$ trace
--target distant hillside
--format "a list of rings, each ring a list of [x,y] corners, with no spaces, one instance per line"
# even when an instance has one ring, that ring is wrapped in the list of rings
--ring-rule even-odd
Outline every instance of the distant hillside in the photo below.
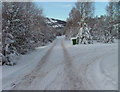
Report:
[[[64,28],[66,24],[66,21],[61,20],[52,18],[45,18],[45,21],[48,26],[53,28],[55,30],[56,36],[60,36],[64,34]]]
[[[57,36],[60,36],[64,34],[64,28],[66,24],[66,21],[61,20],[52,18],[45,18],[45,21],[48,26],[53,28],[54,29]]]
[[[67,22],[62,20],[50,18],[46,18],[45,20],[48,26],[55,28],[56,28],[60,29],[65,27],[66,23]]]

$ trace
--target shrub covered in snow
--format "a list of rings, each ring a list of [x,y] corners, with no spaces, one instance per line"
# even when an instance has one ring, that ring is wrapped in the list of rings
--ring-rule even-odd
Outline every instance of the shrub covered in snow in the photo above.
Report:
[[[13,62],[14,58],[20,54],[24,54],[31,50],[32,50],[37,46],[44,45],[49,42],[53,40],[55,37],[51,28],[48,27],[45,22],[43,14],[41,9],[37,8],[32,2],[3,2],[2,5],[2,40],[2,53],[1,57],[3,57],[3,64],[11,65],[15,64]]]
[[[92,36],[89,31],[90,31],[91,27],[90,29],[86,23],[84,23],[82,27],[80,29],[77,36],[78,36],[80,40],[80,44],[81,43],[87,44],[88,42],[88,44],[93,43],[92,38]]]

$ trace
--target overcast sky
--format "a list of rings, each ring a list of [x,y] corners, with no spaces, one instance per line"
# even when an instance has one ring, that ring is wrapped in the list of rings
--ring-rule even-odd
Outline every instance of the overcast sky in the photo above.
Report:
[[[69,12],[70,12],[72,8],[75,4],[74,2],[36,2],[35,5],[39,7],[37,8],[42,8],[44,12],[43,12],[46,17],[55,18],[57,19],[66,20],[67,16],[68,18]],[[106,4],[107,6],[108,2],[95,2],[95,17],[97,15],[98,16],[106,14],[106,9],[105,11],[106,7]]]

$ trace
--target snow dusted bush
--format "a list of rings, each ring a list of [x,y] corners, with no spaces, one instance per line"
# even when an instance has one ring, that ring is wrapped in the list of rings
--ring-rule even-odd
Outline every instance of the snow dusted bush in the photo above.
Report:
[[[78,36],[80,40],[81,45],[82,43],[86,44],[89,43],[87,44],[93,43],[92,39],[92,35],[90,33],[90,29],[92,28],[88,27],[88,26],[85,22],[79,30],[78,35]]]
[[[44,45],[50,41],[51,38],[51,42],[55,37],[53,34],[51,29],[47,27],[47,26],[44,20],[44,16],[42,14],[42,10],[37,8],[32,2],[3,2],[2,5],[2,40],[2,54],[3,60],[2,64],[13,65],[14,65],[13,60],[20,54],[24,54],[31,50],[32,50],[37,46]]]

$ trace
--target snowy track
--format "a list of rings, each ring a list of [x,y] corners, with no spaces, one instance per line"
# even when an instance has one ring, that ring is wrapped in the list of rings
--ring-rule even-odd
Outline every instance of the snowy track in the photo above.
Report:
[[[69,90],[78,90],[82,88],[82,80],[81,82],[80,78],[77,73],[74,66],[73,67],[72,62],[74,62],[68,52],[64,45],[63,41],[62,43],[62,46],[64,54],[64,60],[65,68],[64,66],[65,72],[65,74],[66,76],[64,80],[64,88],[62,89]]]
[[[30,86],[33,81],[36,77],[40,77],[38,73],[39,73],[40,70],[48,60],[52,50],[54,47],[56,43],[53,43],[52,47],[48,50],[46,54],[42,57],[41,61],[40,61],[35,69],[29,74],[24,77],[20,82],[21,83],[17,83],[19,84],[15,85],[13,89],[15,90],[20,89],[25,89]]]
[[[16,90],[107,90],[105,89],[109,90],[109,89],[113,90],[117,89],[117,80],[118,82],[117,75],[118,71],[117,70],[118,66],[117,68],[118,61],[117,58],[117,45],[116,43],[112,45],[98,44],[88,45],[89,46],[85,45],[72,46],[69,41],[65,41],[64,38],[65,37],[58,37],[54,42],[50,48],[46,51],[45,55],[43,55],[37,64],[37,65],[31,72],[26,75],[24,75],[22,79],[21,78],[18,82],[14,82],[11,84],[15,84],[9,89]]]

